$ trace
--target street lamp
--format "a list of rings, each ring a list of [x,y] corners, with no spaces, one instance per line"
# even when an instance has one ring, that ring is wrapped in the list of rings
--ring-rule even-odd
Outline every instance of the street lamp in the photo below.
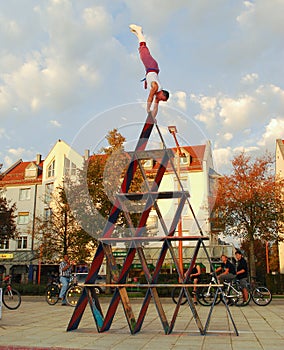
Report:
[[[177,148],[179,158],[178,159],[177,165],[178,185],[178,191],[182,190],[181,189],[180,182],[180,158],[185,156],[181,149],[176,136],[177,132],[177,130],[176,126],[168,126],[169,131],[173,137]],[[180,270],[183,276],[183,246],[181,238],[180,240],[179,241],[178,250],[179,264]],[[182,213],[181,215],[178,224],[178,236],[180,239],[182,236]],[[179,198],[178,203],[181,202]]]

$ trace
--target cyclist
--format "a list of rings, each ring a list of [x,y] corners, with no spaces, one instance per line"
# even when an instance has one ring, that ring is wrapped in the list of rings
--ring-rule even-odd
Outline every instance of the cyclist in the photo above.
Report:
[[[66,292],[68,288],[70,280],[70,278],[72,274],[72,264],[69,260],[69,258],[67,254],[65,254],[64,257],[59,266],[60,283],[62,284],[61,291],[60,289],[59,299],[63,300],[62,301],[62,306],[63,306],[67,305],[65,297],[66,297]]]
[[[236,276],[240,283],[241,289],[242,287],[243,299],[245,303],[248,299],[248,268],[247,263],[243,256],[241,251],[236,249],[235,256],[237,260],[237,267]]]
[[[225,280],[230,281],[232,281],[236,276],[236,270],[234,265],[229,261],[227,256],[223,254],[221,257],[222,262],[220,267],[219,267],[214,271],[217,273],[220,271],[222,271],[222,273],[218,275],[218,279],[220,284],[223,284]]]

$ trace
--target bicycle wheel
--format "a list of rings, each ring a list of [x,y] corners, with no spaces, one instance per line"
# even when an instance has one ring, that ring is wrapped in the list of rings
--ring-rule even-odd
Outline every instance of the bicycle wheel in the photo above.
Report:
[[[47,303],[50,305],[54,305],[58,302],[59,298],[59,293],[60,291],[58,286],[54,284],[50,284],[46,289],[45,295]]]
[[[66,300],[67,304],[74,307],[76,306],[79,299],[83,291],[83,287],[77,285],[73,285],[69,287],[66,293]]]
[[[210,287],[204,287],[200,289],[198,289],[197,295],[197,299],[200,304],[204,306],[210,306],[213,304],[215,297],[216,293],[218,289],[217,287],[212,286]],[[215,305],[220,303],[221,299],[220,300],[220,295],[217,295],[216,302],[215,300]]]
[[[177,304],[179,299],[180,294],[182,291],[182,296],[181,305],[184,305],[187,301],[186,295],[185,294],[181,287],[176,287],[172,289],[171,296],[174,303]]]
[[[2,297],[3,303],[8,309],[13,310],[17,309],[20,305],[21,303],[21,297],[20,293],[16,290],[12,288],[5,288],[3,291],[3,295]]]
[[[252,292],[252,298],[255,304],[259,305],[260,306],[265,306],[269,304],[272,300],[272,295],[268,288],[267,288],[263,286],[261,287],[255,287]]]

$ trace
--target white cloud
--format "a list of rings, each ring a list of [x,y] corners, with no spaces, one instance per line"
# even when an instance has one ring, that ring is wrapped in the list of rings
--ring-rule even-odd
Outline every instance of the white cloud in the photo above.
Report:
[[[223,136],[226,141],[230,141],[233,137],[234,136],[230,133],[225,133],[224,136]]]
[[[104,1],[93,1],[59,0],[49,0],[45,2],[26,1],[24,6],[20,1],[16,8],[13,2],[3,2],[0,17],[0,108],[1,128],[14,133],[10,139],[21,140],[21,147],[25,148],[23,134],[30,141],[35,135],[29,133],[30,125],[26,120],[33,118],[33,125],[40,119],[44,128],[48,123],[56,128],[64,124],[64,135],[59,136],[70,140],[80,127],[80,122],[86,123],[86,115],[100,112],[117,104],[146,100],[148,94],[139,85],[139,79],[143,77],[144,71],[137,52],[136,39],[129,31],[128,24],[134,22],[143,26],[150,47],[161,66],[161,81],[173,92],[168,103],[160,106],[160,122],[165,119],[166,107],[174,107],[186,113],[200,129],[204,129],[226,164],[226,154],[241,146],[253,153],[254,146],[260,150],[274,144],[273,137],[282,130],[284,104],[283,75],[283,0],[274,0],[273,5],[267,0],[232,2],[229,7],[226,0],[207,0],[199,1],[177,0],[173,2],[158,0],[140,2],[127,0],[122,2]],[[48,128],[54,132],[45,135],[47,148],[54,143],[56,129]],[[167,119],[172,123],[178,121],[177,113],[168,111]],[[0,134],[2,150],[6,148],[4,133]],[[192,142],[191,136],[182,135],[183,127],[178,124],[180,135],[188,138]],[[22,138],[18,137],[14,125],[21,131]],[[18,144],[9,142],[9,147],[17,149]],[[67,124],[67,118],[73,122]],[[38,133],[42,133],[38,125]]]
[[[7,155],[4,157],[4,168],[6,168],[6,169],[10,167],[14,162],[14,160],[10,157]]]
[[[213,157],[215,165],[216,168],[218,172],[223,173],[223,171],[227,168],[228,168],[231,163],[232,157],[232,151],[231,147],[227,147],[225,148],[218,148],[213,150]]]
[[[8,150],[8,153],[14,156],[20,157],[27,151],[24,148],[20,147],[16,149],[12,148]]]
[[[170,101],[171,105],[172,105],[181,109],[182,110],[186,110],[187,106],[187,96],[185,92],[183,91],[176,91],[170,95]]]
[[[61,127],[60,121],[59,123],[57,120],[50,120],[50,124],[55,127]]]
[[[259,147],[255,146],[248,147],[240,146],[239,147],[235,147],[233,150],[233,152],[235,155],[243,152],[248,153],[253,153],[259,151]]]
[[[254,73],[250,73],[252,74],[246,74],[246,75],[242,77],[242,82],[246,84],[251,84],[255,82],[255,80],[256,82],[258,78],[258,74]]]
[[[106,32],[110,34],[113,26],[112,19],[111,17],[104,7],[100,6],[95,6],[97,7],[88,8],[84,9],[82,17],[87,27],[100,33],[104,32],[105,34]]]
[[[275,145],[275,140],[278,139],[283,139],[284,137],[284,116],[281,118],[272,118],[269,123],[266,127],[265,131],[262,137],[258,143],[258,145],[262,147],[271,148],[272,145]]]

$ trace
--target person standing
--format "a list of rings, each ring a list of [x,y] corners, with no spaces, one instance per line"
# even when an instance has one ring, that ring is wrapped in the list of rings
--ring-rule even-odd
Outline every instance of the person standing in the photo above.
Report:
[[[236,249],[235,256],[237,260],[237,267],[236,276],[240,283],[240,285],[242,289],[243,299],[245,303],[248,299],[248,266],[246,261],[243,256],[241,251]]]
[[[200,265],[196,264],[195,264],[191,272],[190,277],[193,281],[194,285],[193,291],[194,303],[197,304],[197,299],[196,292],[197,288],[196,285],[199,281],[199,280],[201,273],[201,269]]]
[[[66,293],[69,285],[71,274],[72,276],[72,263],[71,263],[67,254],[65,254],[62,261],[60,263],[59,268],[60,282],[62,285],[59,296],[59,299],[63,300],[62,301],[62,306],[67,305],[66,300]]]
[[[160,70],[157,61],[152,57],[148,48],[146,42],[142,29],[142,27],[134,24],[128,25],[132,33],[133,33],[137,36],[139,43],[139,50],[140,58],[145,67],[146,72],[145,83],[145,88],[150,89],[147,101],[147,113],[151,112],[154,119],[156,117],[158,110],[158,105],[160,101],[167,101],[169,97],[169,93],[167,90],[163,90],[158,76]],[[152,104],[153,107],[151,111]]]

